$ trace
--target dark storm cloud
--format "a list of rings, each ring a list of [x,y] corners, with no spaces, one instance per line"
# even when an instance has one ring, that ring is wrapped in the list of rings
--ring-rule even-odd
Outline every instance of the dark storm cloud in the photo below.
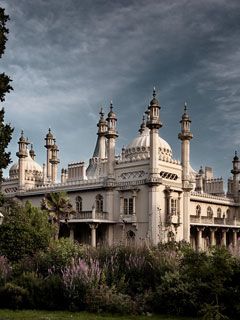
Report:
[[[119,133],[118,150],[135,136],[144,111],[150,99],[153,85],[157,86],[162,107],[161,113],[164,125],[161,135],[172,145],[175,156],[179,158],[179,143],[177,139],[180,118],[184,101],[188,101],[193,122],[192,129],[195,139],[192,144],[192,163],[196,166],[207,163],[216,164],[217,173],[226,175],[224,171],[229,170],[232,152],[239,144],[239,132],[238,125],[240,118],[239,108],[240,48],[239,42],[240,20],[240,1],[207,0],[203,1],[96,1],[77,1],[11,0],[1,2],[11,18],[9,39],[6,53],[1,63],[1,68],[13,78],[14,91],[6,100],[7,116],[15,127],[15,143],[20,129],[24,129],[31,140],[39,146],[37,150],[39,163],[44,161],[43,144],[43,137],[50,125],[56,134],[61,153],[62,165],[73,160],[87,159],[93,150],[96,136],[96,124],[100,105],[106,107],[112,99],[117,111]],[[15,152],[16,144],[12,143],[11,149]]]

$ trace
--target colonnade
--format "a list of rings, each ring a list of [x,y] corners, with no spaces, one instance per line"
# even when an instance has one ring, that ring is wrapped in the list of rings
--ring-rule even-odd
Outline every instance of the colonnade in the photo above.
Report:
[[[193,247],[198,250],[205,250],[209,247],[216,246],[225,246],[227,247],[231,245],[231,246],[235,248],[237,246],[238,242],[238,232],[240,236],[240,228],[217,227],[203,226],[191,226],[191,242]]]

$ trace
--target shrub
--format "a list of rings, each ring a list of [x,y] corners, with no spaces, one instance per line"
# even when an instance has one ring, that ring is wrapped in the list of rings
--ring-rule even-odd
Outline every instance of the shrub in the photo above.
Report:
[[[8,282],[4,285],[5,286],[0,288],[0,307],[2,308],[15,309],[21,309],[25,307],[26,306],[26,302],[28,298],[29,294],[27,290],[13,283]]]
[[[115,287],[110,288],[105,285],[101,285],[98,287],[89,288],[86,292],[85,302],[86,306],[86,310],[97,313],[103,312],[107,313],[130,314],[136,314],[136,305],[129,295],[123,294],[117,291]]]
[[[9,262],[7,258],[3,256],[0,256],[0,286],[4,285],[10,276],[11,274],[12,269]]]
[[[20,205],[16,202],[12,201],[3,208],[4,220],[1,227],[0,240],[0,254],[4,255],[11,261],[18,261],[25,256],[30,256],[34,254],[39,250],[45,250],[48,246],[52,233],[52,228],[48,222],[48,218],[47,214],[39,209],[34,207],[27,201],[24,205]]]
[[[50,269],[56,273],[61,274],[62,270],[74,260],[82,257],[84,253],[85,248],[74,242],[69,239],[63,238],[57,240],[53,240],[51,241],[47,250],[38,252],[34,258],[34,262],[39,273],[44,276],[48,276],[48,273]]]
[[[97,260],[90,259],[89,263],[82,259],[73,260],[69,266],[65,267],[63,271],[62,270],[63,281],[67,295],[67,298],[70,304],[72,310],[83,310],[85,306],[85,296],[88,288],[95,288],[99,286],[101,278],[103,272],[99,265],[99,261]]]

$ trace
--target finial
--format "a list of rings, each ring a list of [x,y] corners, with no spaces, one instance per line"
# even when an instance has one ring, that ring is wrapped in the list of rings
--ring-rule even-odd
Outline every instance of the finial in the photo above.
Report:
[[[113,107],[113,103],[111,99],[110,104],[110,109],[112,112]]]
[[[21,129],[21,135],[23,138],[24,133],[23,129],[22,131]]]
[[[235,156],[237,156],[237,151],[235,151]]]
[[[184,105],[184,112],[188,111],[187,110],[187,102],[185,102]]]
[[[156,96],[156,90],[154,85],[153,90],[153,98],[157,97]]]
[[[33,144],[31,144],[31,150],[33,150]]]
[[[48,133],[51,133],[51,129],[50,126],[48,131],[50,132]]]
[[[102,106],[100,109],[99,115],[100,113],[101,120],[104,116],[104,114]]]

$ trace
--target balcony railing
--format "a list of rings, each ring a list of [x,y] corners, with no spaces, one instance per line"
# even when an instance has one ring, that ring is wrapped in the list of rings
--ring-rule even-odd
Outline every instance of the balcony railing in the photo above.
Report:
[[[94,216],[92,211],[81,211],[83,212],[78,212],[74,214],[74,215],[70,218],[74,220],[76,219],[80,219],[81,220],[86,219],[91,220],[89,219],[104,220],[108,220],[109,217],[108,212],[95,212]]]
[[[222,218],[214,217],[212,218],[204,216],[199,217],[195,215],[190,215],[190,223],[206,224],[219,225],[225,225],[240,226],[240,220],[235,218],[232,219],[228,218]]]

